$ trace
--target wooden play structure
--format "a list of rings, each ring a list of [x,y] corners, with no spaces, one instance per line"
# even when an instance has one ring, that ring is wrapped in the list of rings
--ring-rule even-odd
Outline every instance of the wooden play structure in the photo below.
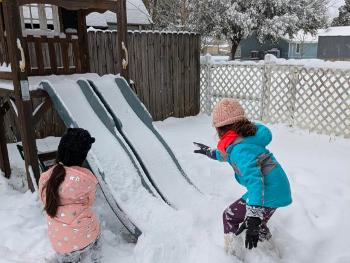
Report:
[[[29,187],[34,192],[34,184],[38,181],[40,171],[34,129],[35,125],[49,108],[51,103],[44,91],[38,90],[30,90],[28,76],[41,76],[53,74],[62,75],[90,72],[89,61],[88,39],[85,16],[92,12],[103,12],[109,9],[117,14],[118,28],[117,32],[118,36],[116,46],[119,54],[117,62],[121,71],[121,75],[129,81],[127,42],[127,33],[126,0],[0,0],[0,64],[10,65],[11,70],[0,71],[0,80],[10,80],[13,85],[12,89],[2,87],[0,82],[0,168],[4,173],[6,177],[10,177],[11,171],[5,136],[4,117],[5,113],[10,110],[16,114],[16,124],[20,132]],[[33,97],[46,98],[37,108],[33,109],[32,102]]]

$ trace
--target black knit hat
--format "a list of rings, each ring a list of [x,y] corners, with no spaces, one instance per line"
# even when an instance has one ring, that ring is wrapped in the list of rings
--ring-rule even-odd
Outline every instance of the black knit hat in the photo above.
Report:
[[[91,137],[90,133],[84,129],[78,128],[69,128],[66,132],[62,137],[59,144],[58,149],[57,158],[57,162],[61,162],[64,166],[80,166],[84,161],[92,145],[95,141],[95,138]]]

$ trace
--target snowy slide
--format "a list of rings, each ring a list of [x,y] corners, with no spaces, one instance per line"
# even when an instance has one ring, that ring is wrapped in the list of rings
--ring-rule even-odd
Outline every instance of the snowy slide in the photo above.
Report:
[[[91,86],[99,97],[114,120],[116,125],[134,153],[138,158],[149,180],[162,198],[168,203],[174,207],[180,209],[198,204],[199,199],[202,197],[199,191],[189,179],[181,167],[170,148],[152,124],[152,118],[124,79],[110,75],[99,78],[93,78],[88,81],[79,80],[78,83],[87,97],[91,97],[85,90],[89,90]]]
[[[147,226],[146,218],[156,211],[162,211],[168,207],[163,201],[161,201],[157,192],[149,181],[131,150],[116,128],[113,120],[102,104],[98,99],[94,100],[94,109],[81,90],[75,79],[63,79],[58,77],[52,76],[40,84],[42,88],[46,90],[51,98],[55,108],[65,123],[67,127],[80,127],[86,129],[96,138],[96,142],[93,146],[87,159],[90,166],[97,178],[104,194],[109,204],[120,221],[134,236],[138,237]]]

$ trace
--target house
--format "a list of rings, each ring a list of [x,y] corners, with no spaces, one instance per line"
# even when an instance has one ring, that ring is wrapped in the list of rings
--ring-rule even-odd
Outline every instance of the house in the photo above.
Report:
[[[150,15],[142,0],[127,0],[127,13],[128,29],[145,29],[149,28],[152,24],[152,20]],[[94,12],[88,15],[86,21],[88,26],[93,27],[99,29],[116,29],[117,25],[117,19],[115,13],[109,11],[106,12],[101,14],[101,13]]]
[[[58,7],[53,5],[32,3],[21,6],[20,10],[22,29],[24,35],[40,35],[57,36],[63,33],[75,33],[77,28],[77,16],[76,11]],[[127,11],[128,29],[144,29],[152,24],[151,18],[142,0],[127,0]],[[89,26],[101,29],[116,29],[117,21],[116,14],[110,10],[104,13],[93,12],[86,16],[86,25]]]
[[[318,48],[317,58],[329,60],[350,60],[350,26],[342,26],[340,27],[331,27],[329,28],[319,35]]]
[[[266,53],[270,53],[280,58],[290,59],[291,58],[295,59],[308,58],[317,58],[317,37],[310,34],[306,34],[303,32],[299,32],[293,36],[293,39],[286,36],[276,41],[267,40],[260,44],[256,34],[253,35],[241,41],[239,48],[241,55],[241,59],[263,59]]]

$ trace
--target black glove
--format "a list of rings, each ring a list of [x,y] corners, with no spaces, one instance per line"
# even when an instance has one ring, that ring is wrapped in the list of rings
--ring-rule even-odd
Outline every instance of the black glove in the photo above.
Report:
[[[238,236],[239,235],[246,229],[245,247],[251,249],[254,247],[257,247],[257,244],[259,240],[259,234],[260,230],[261,220],[259,217],[247,217],[243,223],[241,225],[235,234]]]
[[[200,143],[194,142],[192,143],[199,148],[198,150],[194,150],[194,153],[197,153],[209,156],[211,152],[211,148],[210,147]]]

